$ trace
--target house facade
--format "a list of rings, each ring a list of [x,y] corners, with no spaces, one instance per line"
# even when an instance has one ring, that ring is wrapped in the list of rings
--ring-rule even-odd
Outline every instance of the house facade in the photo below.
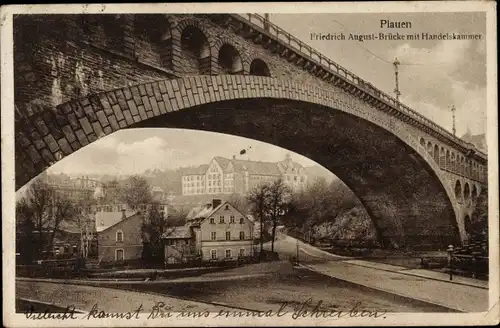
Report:
[[[100,204],[93,207],[95,218],[95,230],[97,237],[97,247],[98,259],[102,261],[119,261],[139,259],[142,255],[143,244],[142,231],[141,227],[145,219],[145,213],[147,213],[152,205],[148,204],[140,204],[137,209],[132,209],[125,204],[110,204],[108,205]],[[156,204],[160,213],[166,218],[168,217],[168,206],[165,204]]]
[[[186,256],[175,255],[175,246],[182,246],[183,251],[188,255],[200,258],[203,262],[218,261],[233,261],[254,255],[254,240],[253,233],[254,223],[231,204],[217,199],[213,199],[212,203],[193,208],[188,215],[185,226],[181,227],[176,227],[177,232],[166,233],[163,237],[167,264],[185,262]]]
[[[307,185],[307,176],[306,171],[303,166],[291,160],[289,153],[282,162],[268,162],[241,160],[235,158],[229,159],[222,157],[214,157],[208,165],[202,165],[198,167],[186,169],[183,173],[182,178],[182,195],[200,195],[233,194],[231,193],[245,194],[260,184],[270,182],[280,178],[294,191],[298,191],[304,189]]]
[[[121,216],[117,218],[107,218],[107,224],[111,221],[118,221],[109,226],[101,225],[97,225],[98,255],[98,259],[101,261],[121,261],[139,259],[141,258],[143,246],[142,243],[142,238],[141,227],[143,220],[143,215],[139,212],[127,215],[126,211],[123,211]],[[104,224],[104,220],[100,222]]]

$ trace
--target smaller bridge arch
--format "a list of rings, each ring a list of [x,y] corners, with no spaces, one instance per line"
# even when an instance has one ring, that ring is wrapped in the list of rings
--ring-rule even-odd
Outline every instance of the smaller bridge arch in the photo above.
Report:
[[[240,52],[232,45],[228,43],[225,43],[219,48],[217,57],[218,59],[218,63],[221,73],[226,74],[243,74],[243,64]]]
[[[181,48],[181,52],[185,66],[190,66],[190,71],[201,75],[210,74],[211,67],[210,62],[210,47],[208,39],[201,29],[196,26],[190,25],[182,27],[180,40]]]
[[[459,180],[457,180],[455,184],[454,192],[455,190],[455,196],[457,200],[457,202],[461,203],[463,199],[462,188],[461,184]]]
[[[431,142],[429,140],[427,143],[427,151],[431,156],[432,158],[433,154],[433,146]]]
[[[441,147],[440,154],[439,164],[441,168],[446,168],[446,159],[445,157],[446,155],[444,147]]]
[[[466,182],[464,186],[464,190],[463,194],[464,198],[464,201],[468,204],[470,201],[471,192],[470,187],[468,182]]]
[[[439,158],[440,160],[439,148],[437,144],[435,146],[434,144],[433,153],[433,158],[435,162],[439,167],[440,165],[440,163]]]
[[[478,187],[477,188],[476,184],[473,184],[471,195],[471,197],[474,202],[476,201],[478,196],[479,196]]]
[[[269,67],[268,66],[266,62],[259,58],[254,58],[250,64],[249,69],[249,73],[250,75],[261,76],[265,76],[269,77],[271,76]]]

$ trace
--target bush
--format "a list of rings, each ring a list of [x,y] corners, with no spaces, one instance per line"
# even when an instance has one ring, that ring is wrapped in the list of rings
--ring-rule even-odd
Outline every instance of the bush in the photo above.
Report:
[[[273,252],[268,250],[264,250],[260,253],[258,253],[257,257],[262,261],[268,262],[274,261],[278,261],[279,259],[279,255],[277,252]]]

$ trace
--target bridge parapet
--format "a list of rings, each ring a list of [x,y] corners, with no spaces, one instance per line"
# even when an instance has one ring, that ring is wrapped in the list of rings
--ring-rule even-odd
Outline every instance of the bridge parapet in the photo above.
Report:
[[[487,155],[478,149],[473,144],[468,143],[454,135],[423,115],[403,104],[374,86],[327,57],[321,53],[263,17],[257,14],[250,13],[248,14],[231,14],[230,16],[238,22],[237,24],[245,23],[250,28],[252,28],[261,35],[266,35],[269,40],[263,40],[261,36],[258,42],[266,44],[266,47],[274,47],[275,50],[280,52],[290,59],[300,61],[299,57],[303,57],[313,64],[311,68],[315,74],[324,79],[337,85],[344,84],[343,87],[350,87],[354,94],[361,92],[366,93],[378,100],[380,106],[389,106],[399,116],[403,116],[415,125],[447,143],[451,143],[458,149],[466,153],[477,156],[481,161],[487,161]],[[231,24],[230,20],[225,24]],[[240,24],[239,29],[244,28]],[[304,63],[304,67],[308,66]]]

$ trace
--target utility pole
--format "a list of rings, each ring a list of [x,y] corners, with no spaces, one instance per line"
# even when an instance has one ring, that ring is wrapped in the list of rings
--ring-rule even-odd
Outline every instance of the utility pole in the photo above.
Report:
[[[400,63],[396,57],[395,60],[393,63],[395,71],[395,87],[394,91],[398,105],[399,105],[399,97],[401,94],[399,88],[398,71],[398,67],[400,64]]]
[[[269,25],[269,13],[265,13],[264,16],[265,19],[264,24],[264,28],[267,32],[268,31],[270,30]]]
[[[453,135],[456,135],[456,119],[455,115],[456,109],[454,105],[453,104],[451,109],[452,115],[452,120],[453,124],[452,129]]]

